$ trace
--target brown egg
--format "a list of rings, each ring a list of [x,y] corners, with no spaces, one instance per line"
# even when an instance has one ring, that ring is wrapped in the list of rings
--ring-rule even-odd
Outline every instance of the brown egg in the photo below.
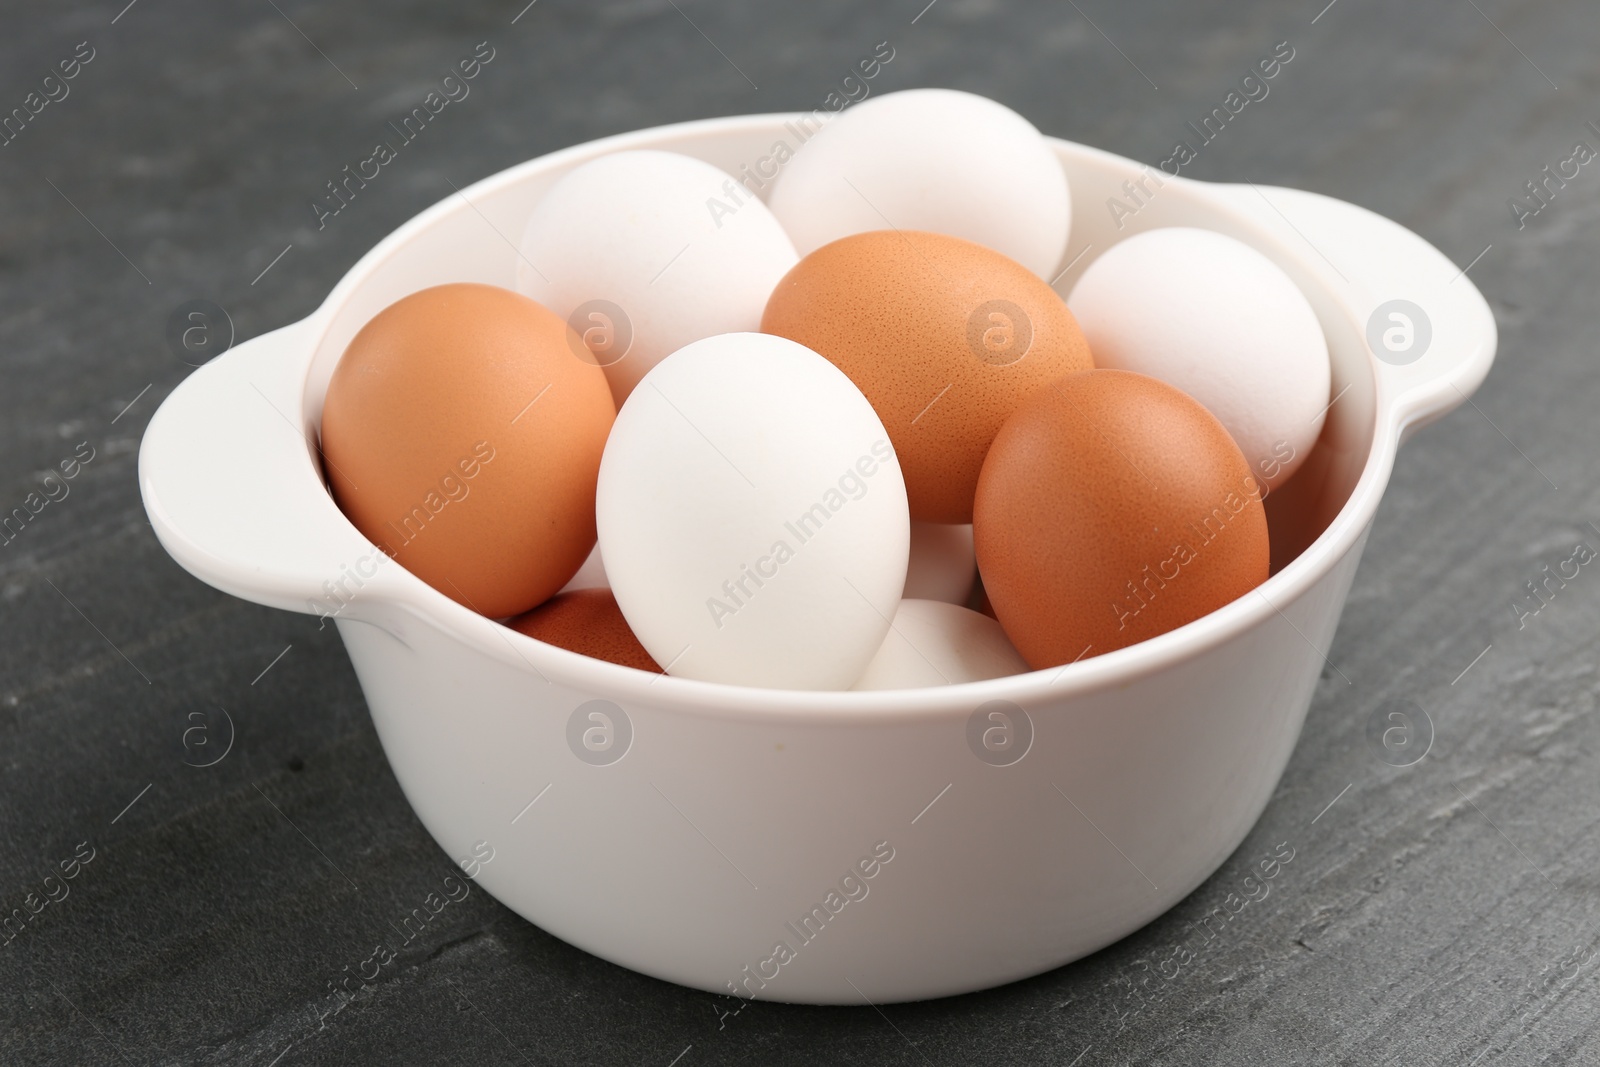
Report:
[[[1002,423],[1035,391],[1063,375],[1092,368],[1089,350],[1075,319],[1059,296],[1027,268],[988,248],[946,235],[886,230],[857,234],[828,244],[806,256],[779,282],[765,309],[761,330],[800,342],[832,361],[862,390],[886,428],[904,474],[912,519],[953,523],[971,523],[974,492],[986,452]]]
[[[1269,548],[1265,511],[1249,463],[1222,424],[1194,399],[1155,378],[1117,370],[1096,370],[1065,378],[1032,398],[1000,429],[983,467],[975,504],[975,548],[982,581],[1005,632],[1030,666],[1038,670],[1119,649],[1191,622],[1247,593],[1268,578]]]
[[[629,628],[611,591],[604,588],[589,588],[562,593],[528,613],[510,621],[508,625],[526,635],[555,646],[605,661],[655,673],[664,673]]]
[[[367,538],[435,589],[485,615],[497,618],[523,612],[555,594],[574,574],[596,542],[594,503],[600,456],[616,411],[602,368],[575,357],[573,332],[562,319],[525,296],[489,285],[457,283],[414,292],[379,312],[351,341],[329,382],[322,420],[322,449],[333,496],[348,518]]]

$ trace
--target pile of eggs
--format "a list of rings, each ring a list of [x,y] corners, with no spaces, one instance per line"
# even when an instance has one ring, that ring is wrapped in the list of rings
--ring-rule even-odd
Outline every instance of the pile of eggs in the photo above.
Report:
[[[515,289],[463,282],[416,291],[377,314],[348,345],[327,389],[320,443],[336,503],[367,538],[440,593],[543,642],[643,670],[740,685],[798,689],[907,688],[978,680],[1065,664],[1163,634],[1247,594],[1269,576],[1268,526],[1262,499],[1301,466],[1321,432],[1331,382],[1327,346],[1310,303],[1280,267],[1235,238],[1195,228],[1148,229],[1103,251],[1064,300],[1049,283],[1067,255],[1072,198],[1057,156],[1035,127],[1002,105],[967,93],[927,89],[880,95],[834,117],[785,162],[765,201],[710,163],[664,151],[618,151],[567,171],[536,204],[521,240]]]

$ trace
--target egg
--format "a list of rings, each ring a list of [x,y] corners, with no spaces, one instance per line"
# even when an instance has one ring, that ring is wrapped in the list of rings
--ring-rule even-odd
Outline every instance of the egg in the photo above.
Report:
[[[909,562],[904,594],[905,598],[942,601],[954,604],[965,604],[973,589],[976,573],[972,527],[968,524],[960,525],[912,521],[911,525]]]
[[[853,689],[862,690],[917,688],[985,680],[1026,672],[1029,668],[995,620],[964,607],[941,601],[904,598],[895,613],[890,631]]]
[[[666,355],[694,340],[723,333],[756,330],[767,298],[776,282],[798,261],[791,240],[763,202],[724,171],[688,156],[653,149],[608,154],[580,165],[559,179],[536,205],[521,236],[517,288],[568,320],[583,341],[577,355],[604,367],[619,406],[643,375]]]
[[[1067,298],[1100,367],[1131,371],[1159,378],[1198,400],[1227,427],[1260,481],[1270,490],[1282,484],[1303,463],[1320,435],[1329,401],[1331,371],[1326,339],[1308,299],[1283,269],[1249,245],[1219,232],[1176,226],[1143,232],[1116,244],[1089,265]]]
[[[976,481],[990,443],[1004,420],[1035,391],[1065,374],[1091,368],[1090,350],[1070,311],[1054,291],[1020,264],[978,244],[939,234],[879,230],[846,237],[808,254],[777,285],[762,317],[761,330],[797,341],[830,359],[863,391],[887,429],[905,474],[912,518],[922,521],[970,524]]]
[[[600,457],[616,411],[601,369],[571,356],[571,332],[561,318],[517,292],[487,285],[458,282],[413,292],[377,314],[352,338],[330,379],[321,416],[321,448],[333,499],[361,533],[401,565],[446,596],[495,619],[528,610],[554,594],[574,575],[595,543],[594,502]]]
[[[1031,123],[1004,105],[973,94],[924,87],[870,98],[840,114],[809,139],[781,171],[770,196],[770,206],[802,256],[844,236],[884,228],[942,233],[984,245],[1016,261],[1041,278],[1053,278],[1069,237],[1071,210],[1069,186],[1055,152]]]
[[[797,343],[769,335],[746,333],[705,338],[673,353],[645,376],[618,414],[600,466],[596,513],[606,571],[621,611],[649,654],[672,675],[741,685],[802,689],[848,689],[882,642],[905,583],[910,537],[905,484],[887,432],[860,391],[831,363]]]
[[[1032,668],[1041,669],[1120,649],[1191,622],[1250,592],[1268,577],[1268,530],[1259,486],[1244,456],[1223,425],[1198,402],[1158,379],[1119,370],[1096,370],[1065,378],[1040,393],[1008,420],[994,441],[979,481],[975,513],[975,547],[984,589],[1007,636]]]
[[[601,588],[587,588],[561,593],[532,611],[510,621],[508,625],[520,633],[555,646],[608,662],[656,673],[662,673],[660,667],[649,655],[628,626],[611,592]]]

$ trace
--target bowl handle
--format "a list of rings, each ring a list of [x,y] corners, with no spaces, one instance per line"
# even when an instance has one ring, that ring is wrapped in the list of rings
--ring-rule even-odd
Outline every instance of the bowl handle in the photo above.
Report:
[[[169,395],[150,422],[142,441],[139,460],[141,494],[152,525],[163,546],[189,573],[232,595],[281,609],[324,615],[355,615],[356,592],[367,592],[393,574],[386,557],[342,517],[322,481],[315,447],[316,429],[305,416],[302,394],[311,332],[303,321],[251,339],[196,370]]]
[[[1271,232],[1283,248],[1297,251],[1296,269],[1315,275],[1328,290],[1345,295],[1337,314],[1357,316],[1352,325],[1367,337],[1368,351],[1391,417],[1402,438],[1462,404],[1487,376],[1495,354],[1498,332],[1490,307],[1465,272],[1419,235],[1365,208],[1319,194],[1289,188],[1233,185],[1219,187],[1254,225]]]

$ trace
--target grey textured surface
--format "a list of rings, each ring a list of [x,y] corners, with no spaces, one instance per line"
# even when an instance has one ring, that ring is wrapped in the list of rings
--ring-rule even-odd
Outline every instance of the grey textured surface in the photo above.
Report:
[[[0,554],[0,913],[11,914],[83,840],[95,857],[0,953],[0,1061],[8,1064],[667,1063],[1452,1064],[1600,1063],[1600,786],[1595,653],[1600,581],[1588,567],[1522,627],[1513,603],[1581,540],[1600,549],[1600,373],[1593,341],[1600,215],[1592,166],[1519,230],[1506,199],[1594,132],[1600,21],[1581,0],[1378,3],[1114,3],[744,4],[540,1],[512,24],[523,3],[75,2],[4,5],[0,24],[0,110],[18,106],[51,66],[87,39],[96,56],[0,155],[0,508],[20,504],[83,441],[96,457]],[[162,552],[146,523],[134,481],[138,438],[153,409],[187,372],[162,339],[167,313],[196,296],[226,306],[242,339],[304,316],[374,241],[457,186],[539,153],[614,132],[694,117],[814,107],[878,40],[897,49],[874,89],[946,84],[1000,98],[1049,132],[1153,162],[1279,40],[1297,52],[1270,92],[1204,151],[1192,174],[1305,187],[1363,204],[1413,227],[1465,267],[1493,302],[1502,330],[1499,364],[1472,405],[1422,432],[1403,450],[1340,628],[1323,678],[1296,754],[1257,829],[1213,879],[1152,926],[1078,964],[986,994],[875,1010],[752,1005],[724,1019],[728,1001],[631,974],[553,939],[477,892],[442,915],[376,987],[329,1017],[328,988],[452,869],[410,812],[383,758],[350,667],[330,628],[231,599],[189,578]],[[308,203],[456,61],[487,39],[497,58],[461,100],[320,233]],[[1380,762],[1363,734],[1371,710],[1396,697],[1421,704],[1438,732],[1427,759],[1403,770]],[[1194,923],[1238,890],[1247,868],[1281,841],[1296,851],[1281,875],[1209,940]],[[238,724],[236,745],[214,768],[184,766],[183,731],[218,705]]]

